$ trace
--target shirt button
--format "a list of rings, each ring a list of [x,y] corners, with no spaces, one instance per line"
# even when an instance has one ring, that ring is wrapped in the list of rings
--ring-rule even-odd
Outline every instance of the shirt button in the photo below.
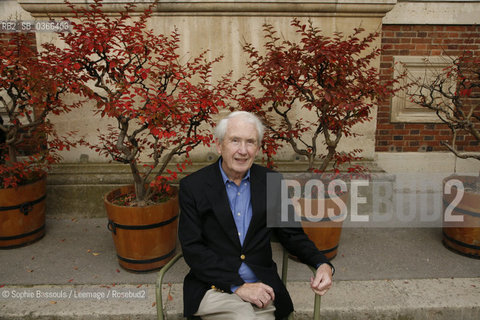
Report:
[[[241,260],[245,260],[245,256],[243,253],[240,257]]]
[[[238,192],[237,195],[240,196],[241,194],[242,193]]]
[[[237,216],[241,216],[241,213],[239,212],[238,211]]]
[[[242,233],[238,232],[238,236],[241,236],[241,234]]]

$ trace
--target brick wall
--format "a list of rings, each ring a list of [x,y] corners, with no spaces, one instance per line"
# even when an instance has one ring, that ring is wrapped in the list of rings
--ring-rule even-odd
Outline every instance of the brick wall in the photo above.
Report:
[[[465,50],[472,50],[480,56],[480,26],[426,25],[383,25],[382,46],[383,52],[380,66],[383,79],[393,79],[394,56],[437,56],[441,55],[458,56]],[[391,100],[379,105],[376,136],[376,152],[405,152],[428,151],[443,151],[447,150],[439,143],[443,141],[449,141],[451,132],[445,124],[421,123],[390,123]],[[456,143],[459,151],[478,151],[478,142],[467,136],[459,136]]]

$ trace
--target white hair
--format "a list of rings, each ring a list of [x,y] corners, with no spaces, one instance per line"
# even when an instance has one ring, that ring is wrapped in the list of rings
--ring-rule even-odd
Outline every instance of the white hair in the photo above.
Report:
[[[228,125],[230,119],[239,117],[243,120],[248,123],[254,124],[256,128],[258,136],[258,142],[261,143],[263,139],[264,131],[264,127],[262,123],[258,117],[254,114],[246,111],[234,111],[224,118],[219,121],[215,129],[215,136],[221,143],[225,136]]]

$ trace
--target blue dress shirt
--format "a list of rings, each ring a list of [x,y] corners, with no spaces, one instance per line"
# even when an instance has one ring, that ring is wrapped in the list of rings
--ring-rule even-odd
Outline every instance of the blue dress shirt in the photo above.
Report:
[[[242,246],[252,217],[252,212],[250,186],[250,169],[242,180],[239,186],[238,186],[233,182],[229,180],[222,167],[222,159],[219,163],[221,173],[225,186],[230,206],[236,226],[240,242]],[[244,263],[242,263],[238,271],[241,278],[246,282],[257,282],[258,279],[250,268]],[[239,286],[232,286],[231,291],[234,292]]]

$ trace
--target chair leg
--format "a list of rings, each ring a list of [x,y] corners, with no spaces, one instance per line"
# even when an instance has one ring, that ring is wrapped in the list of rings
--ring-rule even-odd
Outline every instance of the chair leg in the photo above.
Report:
[[[156,298],[157,318],[159,320],[164,320],[163,300],[162,297],[162,289],[163,279],[165,274],[183,255],[182,253],[178,253],[164,266],[162,268],[158,273],[155,290],[156,294]]]
[[[288,262],[289,256],[287,250],[286,251],[283,247],[282,269],[282,272],[281,277],[282,281],[285,286],[287,285],[288,267]],[[288,315],[287,320],[294,320],[294,314],[293,312]]]
[[[314,307],[314,311],[313,320],[320,320],[320,312],[321,300],[321,296],[317,294],[315,294]]]
[[[314,307],[313,320],[319,320],[320,318],[321,297],[321,296],[317,294],[315,294],[314,301]],[[316,271],[316,269],[310,266],[309,267],[315,277]]]

